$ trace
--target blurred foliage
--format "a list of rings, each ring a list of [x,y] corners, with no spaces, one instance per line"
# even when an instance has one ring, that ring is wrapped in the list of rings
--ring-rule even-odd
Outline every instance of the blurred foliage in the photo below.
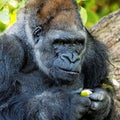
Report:
[[[6,28],[10,26],[16,21],[16,17],[17,11],[25,5],[25,0],[0,0],[0,32],[4,31]]]
[[[78,4],[81,8],[82,5],[82,8],[85,8],[87,15],[87,19],[86,17],[85,20],[86,22],[86,18],[87,20],[86,26],[89,27],[93,26],[99,19],[106,15],[107,15],[112,12],[120,8],[120,0],[76,0]],[[83,20],[84,22],[84,19]]]
[[[120,8],[120,0],[99,0],[101,1],[95,0],[76,0],[79,6],[79,8],[82,20],[83,20],[84,25],[87,25],[85,26],[90,27],[98,21],[99,19],[113,11],[114,11]],[[4,31],[7,27],[11,26],[16,20],[16,17],[17,11],[25,5],[25,1],[27,0],[0,0],[0,32]]]

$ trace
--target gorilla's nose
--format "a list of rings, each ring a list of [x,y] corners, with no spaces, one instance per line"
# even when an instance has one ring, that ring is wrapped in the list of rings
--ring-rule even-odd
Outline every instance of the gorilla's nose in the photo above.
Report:
[[[78,55],[76,54],[78,53],[65,53],[61,55],[61,59],[64,61],[70,62],[71,63],[75,63],[79,61],[80,59]]]
[[[80,70],[80,59],[77,53],[65,53],[63,54],[62,54],[61,58],[64,64],[64,66],[60,66],[60,68],[62,68],[66,70],[67,71],[75,72],[79,72]]]

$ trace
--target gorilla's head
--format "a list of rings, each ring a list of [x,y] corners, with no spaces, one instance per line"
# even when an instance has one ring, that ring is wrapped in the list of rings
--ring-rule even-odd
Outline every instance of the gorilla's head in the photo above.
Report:
[[[34,4],[29,2],[29,3],[26,8],[26,26],[25,26],[28,39],[28,41],[34,49],[35,57],[39,67],[44,73],[52,78],[59,80],[66,81],[72,81],[77,79],[80,75],[82,64],[84,58],[83,56],[85,52],[86,48],[87,37],[86,32],[81,22],[81,20],[78,12],[76,8],[76,4],[74,3],[73,5],[73,1],[67,0],[65,2],[62,0],[35,0]],[[28,7],[31,6],[33,7]]]

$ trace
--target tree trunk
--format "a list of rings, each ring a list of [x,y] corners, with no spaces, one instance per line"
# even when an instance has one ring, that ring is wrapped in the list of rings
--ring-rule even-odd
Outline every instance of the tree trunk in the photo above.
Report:
[[[120,105],[120,76],[120,9],[115,12],[103,18],[96,24],[90,29],[90,32],[98,39],[104,43],[108,46],[109,54],[109,61],[108,61],[110,65],[110,72],[108,78],[109,76],[109,78],[113,83],[115,87],[116,91],[116,100],[119,101],[117,105]],[[119,107],[120,109],[120,106]]]

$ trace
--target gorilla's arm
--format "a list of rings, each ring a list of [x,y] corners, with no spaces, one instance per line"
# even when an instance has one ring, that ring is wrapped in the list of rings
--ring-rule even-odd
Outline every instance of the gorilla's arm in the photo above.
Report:
[[[34,120],[34,118],[38,119],[39,120],[76,120],[81,119],[83,115],[87,112],[90,106],[91,102],[89,98],[85,97],[81,97],[80,95],[76,94],[69,93],[61,89],[57,88],[56,89],[45,91],[40,95],[35,96],[34,98],[30,99],[27,105],[27,109],[26,114],[27,112],[26,119],[29,120]]]
[[[11,80],[15,78],[12,77],[14,76],[19,72],[21,67],[23,63],[23,60],[24,52],[20,44],[17,40],[17,38],[13,36],[9,36],[5,34],[4,34],[0,36],[0,92],[2,91],[6,91],[8,86],[8,88],[16,81]]]
[[[13,108],[8,106],[11,106],[13,104],[18,104],[19,107],[20,105],[19,101],[20,102],[21,101],[23,102],[25,100],[19,100],[23,98],[23,95],[19,95],[20,91],[19,90],[20,85],[18,81],[17,80],[17,75],[22,65],[23,58],[24,54],[23,50],[19,42],[18,42],[16,37],[4,34],[0,36],[0,120],[9,119],[10,120],[10,117],[8,119],[9,114],[14,114],[14,110],[13,110],[9,110]],[[13,120],[16,118],[11,118]],[[7,115],[6,113],[7,111],[8,113]],[[21,111],[22,110],[18,111],[21,112]],[[17,94],[17,98],[16,96]],[[11,111],[11,113],[9,112]],[[5,112],[5,115],[4,113]]]

